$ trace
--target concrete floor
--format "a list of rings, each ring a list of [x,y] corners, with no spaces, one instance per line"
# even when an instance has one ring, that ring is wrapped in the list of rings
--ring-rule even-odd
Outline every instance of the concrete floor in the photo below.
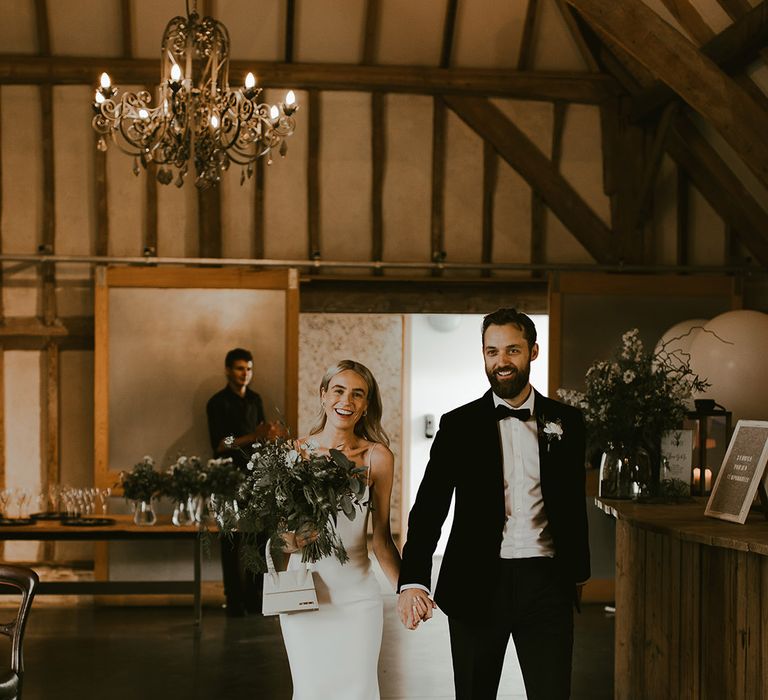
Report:
[[[183,607],[125,608],[103,608],[81,605],[74,607],[36,607],[30,616],[25,643],[26,670],[24,700],[87,700],[91,699],[130,700],[177,699],[184,700],[257,698],[267,700],[291,700],[290,674],[277,619],[259,617],[228,619],[221,609],[206,609],[199,633],[191,623],[191,609]],[[405,631],[395,619],[393,595],[385,598],[385,629],[379,672],[382,699],[435,700],[453,697],[446,618],[441,614],[415,632]],[[612,698],[613,679],[613,618],[604,614],[602,606],[586,606],[583,615],[577,616],[572,698],[595,700]],[[511,642],[499,694],[500,698],[525,698],[522,680]]]

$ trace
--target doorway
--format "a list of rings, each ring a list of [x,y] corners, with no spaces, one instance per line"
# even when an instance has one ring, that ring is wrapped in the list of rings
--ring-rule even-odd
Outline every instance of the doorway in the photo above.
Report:
[[[483,315],[467,314],[410,314],[405,316],[404,361],[404,456],[405,466],[403,514],[406,518],[415,497],[427,463],[433,439],[427,434],[436,432],[443,414],[482,395],[488,388],[488,381],[485,375],[481,349],[481,331]],[[542,394],[547,394],[548,380],[548,345],[549,318],[547,314],[531,315],[538,333],[539,357],[531,364],[531,382]],[[441,555],[444,551],[453,515],[452,506],[435,553]],[[432,431],[427,424],[430,416],[432,424]],[[402,532],[407,531],[404,522]]]

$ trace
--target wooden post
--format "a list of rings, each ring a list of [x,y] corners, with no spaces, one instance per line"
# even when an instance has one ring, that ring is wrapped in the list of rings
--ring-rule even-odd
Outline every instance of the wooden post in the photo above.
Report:
[[[445,167],[446,149],[445,145],[446,113],[445,103],[439,98],[433,98],[433,135],[432,168],[431,219],[431,256],[433,261],[441,261],[444,256],[444,213],[445,181]],[[441,269],[433,269],[432,276],[441,276],[443,272]]]
[[[307,198],[308,214],[307,218],[308,230],[308,259],[312,260],[321,258],[320,223],[320,178],[319,169],[320,147],[321,113],[320,94],[313,89],[309,94],[308,141],[307,184]]]
[[[383,187],[386,146],[385,119],[385,96],[381,93],[374,93],[371,98],[372,102],[372,205],[372,261],[379,261],[383,260]],[[382,269],[375,269],[373,275],[382,275]]]
[[[265,240],[264,231],[265,227],[264,206],[264,186],[266,171],[263,158],[258,158],[255,163],[254,174],[254,202],[253,225],[253,243],[254,257],[262,260],[265,256]]]
[[[96,145],[100,137],[94,131],[94,178],[96,221],[95,254],[101,256],[108,256],[109,248],[108,242],[109,234],[108,198],[107,179],[107,153],[98,149]]]
[[[484,141],[483,146],[483,195],[482,218],[482,243],[481,262],[486,263],[492,262],[493,256],[494,216],[494,205],[497,180],[498,163],[496,151],[488,141]],[[482,269],[482,276],[490,277],[490,270]]]

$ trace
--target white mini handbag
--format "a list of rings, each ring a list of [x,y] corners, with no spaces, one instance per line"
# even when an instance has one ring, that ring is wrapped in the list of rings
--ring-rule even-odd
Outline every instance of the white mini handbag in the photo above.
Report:
[[[271,555],[271,539],[266,544],[266,559],[268,571],[264,574],[262,614],[266,616],[284,613],[311,610],[317,610],[319,606],[312,573],[308,565],[298,569],[277,572]]]

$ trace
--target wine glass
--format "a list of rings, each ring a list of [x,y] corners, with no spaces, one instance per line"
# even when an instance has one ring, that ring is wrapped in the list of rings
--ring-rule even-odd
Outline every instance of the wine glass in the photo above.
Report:
[[[112,492],[112,488],[108,487],[106,488],[102,488],[97,490],[98,496],[100,502],[102,515],[107,515],[108,509],[108,502]]]

